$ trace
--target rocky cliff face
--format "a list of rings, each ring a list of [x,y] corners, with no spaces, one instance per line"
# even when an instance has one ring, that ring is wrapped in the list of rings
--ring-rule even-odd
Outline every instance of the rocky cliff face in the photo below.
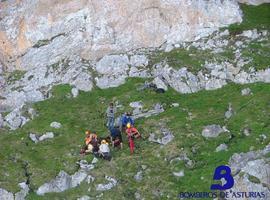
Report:
[[[157,47],[165,43],[171,44],[183,41],[195,40],[211,33],[221,27],[232,23],[241,22],[241,11],[236,1],[207,0],[185,0],[181,1],[171,0],[112,0],[108,1],[100,0],[62,0],[58,1],[34,0],[29,0],[19,1],[11,0],[0,2],[0,62],[5,70],[12,71],[16,69],[23,70],[27,70],[56,63],[62,59],[75,54],[83,58],[90,60],[100,58],[109,53],[122,52],[144,47]]]

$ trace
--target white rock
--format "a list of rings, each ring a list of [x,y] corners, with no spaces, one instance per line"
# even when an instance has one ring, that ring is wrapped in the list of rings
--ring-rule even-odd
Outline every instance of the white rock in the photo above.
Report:
[[[153,82],[157,87],[158,89],[162,89],[166,91],[168,90],[168,88],[166,84],[164,82],[160,77],[156,77],[153,81]]]
[[[250,88],[246,88],[241,90],[241,94],[242,96],[246,96],[252,94],[251,91],[251,89]]]
[[[92,80],[91,76],[87,73],[85,72],[81,72],[83,73],[80,73],[72,83],[72,85],[73,85],[79,90],[87,92],[92,90],[93,86]]]
[[[4,125],[4,121],[1,113],[0,114],[0,127],[1,129]]]
[[[109,56],[104,56],[98,63],[97,61],[96,68],[97,72],[104,75],[121,74],[126,73],[127,69],[128,71],[129,60],[127,55],[107,55]]]
[[[76,98],[79,94],[79,92],[78,88],[72,88],[71,93],[74,98]]]
[[[130,107],[135,108],[143,108],[143,105],[141,101],[137,101],[135,102],[131,102],[129,105]]]
[[[91,200],[91,198],[89,196],[85,195],[79,198],[76,199],[78,200]]]
[[[106,191],[111,189],[117,185],[117,180],[111,177],[107,176],[104,178],[110,183],[104,184],[98,184],[96,188],[97,191]]]
[[[29,186],[24,182],[17,184],[20,186],[21,190],[15,194],[15,200],[25,200],[27,195],[28,195],[28,194],[30,190]]]
[[[179,103],[172,103],[171,106],[174,107],[179,107]]]
[[[133,55],[132,57],[131,55],[130,61],[130,65],[135,67],[146,66],[147,66],[149,61],[148,62],[148,58],[144,55]]]
[[[99,160],[95,157],[94,157],[91,163],[92,164],[96,164],[98,161]]]
[[[66,173],[67,172],[61,171],[60,171],[57,177],[49,182],[44,184],[38,188],[37,192],[35,192],[39,195],[43,195],[47,193],[55,192],[59,193],[69,189],[77,186],[86,178],[87,174],[81,171],[76,172],[75,174],[71,176]]]
[[[57,122],[52,122],[50,125],[50,127],[57,129],[61,128],[62,127],[61,123]]]
[[[139,182],[142,181],[143,176],[143,172],[142,171],[138,171],[134,177],[135,180]]]
[[[71,178],[71,188],[73,188],[79,185],[80,185],[81,182],[87,177],[87,173],[83,170],[79,170],[79,171],[72,175]]]
[[[226,144],[220,144],[216,149],[215,151],[218,152],[223,151],[227,151],[228,147]]]
[[[93,169],[94,169],[95,166],[92,164],[87,164],[89,163],[85,160],[81,160],[78,162],[77,163],[80,167],[80,169],[87,171],[89,171]]]
[[[39,141],[44,141],[45,140],[54,138],[54,133],[52,132],[46,132],[46,133],[39,137]]]
[[[218,137],[221,133],[225,132],[223,128],[222,129],[220,125],[207,125],[209,126],[205,126],[202,132],[202,136],[207,138],[211,138]]]
[[[179,172],[173,172],[173,175],[177,177],[183,177],[184,175],[184,170],[180,170]]]
[[[34,143],[38,143],[38,139],[35,134],[31,133],[30,132],[29,137]]]
[[[1,188],[0,189],[0,200],[14,200],[14,198],[13,194]]]

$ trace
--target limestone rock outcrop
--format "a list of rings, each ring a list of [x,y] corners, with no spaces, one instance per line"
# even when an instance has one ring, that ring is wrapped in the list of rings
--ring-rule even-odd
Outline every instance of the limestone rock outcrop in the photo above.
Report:
[[[29,0],[25,1],[0,1],[0,60],[5,70],[12,71],[16,69],[23,70],[28,70],[36,67],[40,67],[53,64],[65,58],[75,54],[81,57],[89,60],[98,59],[109,53],[113,53],[122,52],[144,47],[158,47],[164,43],[172,44],[178,42],[195,40],[204,36],[208,35],[219,28],[230,24],[242,21],[241,11],[236,1],[232,0],[225,1],[217,0],[206,1],[188,0],[179,1],[173,0],[113,0],[109,1],[101,0],[64,0],[57,1],[35,0]]]

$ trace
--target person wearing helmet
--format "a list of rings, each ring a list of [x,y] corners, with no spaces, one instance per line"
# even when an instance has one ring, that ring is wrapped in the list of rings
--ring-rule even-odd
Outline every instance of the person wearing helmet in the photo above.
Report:
[[[99,155],[106,160],[109,160],[110,162],[111,158],[110,149],[108,144],[106,140],[102,140],[101,143],[101,145],[99,147]]]
[[[127,135],[130,135],[135,138],[138,139],[142,136],[141,135],[137,129],[130,123],[128,123],[127,126],[126,131]]]

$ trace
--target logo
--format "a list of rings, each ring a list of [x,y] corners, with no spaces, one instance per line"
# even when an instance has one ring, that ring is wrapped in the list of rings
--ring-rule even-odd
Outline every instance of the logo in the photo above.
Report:
[[[227,182],[223,185],[217,184],[212,184],[210,188],[212,190],[226,190],[231,189],[234,185],[234,180],[232,176],[231,175],[231,171],[230,167],[222,165],[216,168],[214,173],[213,180],[221,180],[222,178]]]
[[[201,191],[184,192],[180,192],[178,196],[179,199],[195,199],[216,198],[223,198],[230,199],[232,198],[237,199],[258,198],[265,198],[266,194],[263,192],[244,191],[244,192],[240,191],[236,191],[230,190],[229,189],[233,188],[234,184],[235,184],[234,179],[231,173],[231,170],[229,166],[222,165],[217,167],[216,168],[213,175],[213,180],[216,181],[220,181],[223,183],[219,184],[212,184],[210,187],[211,192]]]

